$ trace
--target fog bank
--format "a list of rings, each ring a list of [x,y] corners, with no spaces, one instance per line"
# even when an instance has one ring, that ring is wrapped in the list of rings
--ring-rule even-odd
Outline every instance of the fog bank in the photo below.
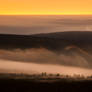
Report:
[[[54,74],[59,73],[64,75],[68,74],[69,75],[79,74],[87,76],[92,74],[92,70],[81,68],[71,67],[65,66],[55,65],[51,64],[53,65],[45,64],[39,64],[29,63],[17,62],[6,60],[0,60],[0,72],[11,73],[18,73],[33,74],[38,74],[43,72],[47,72],[49,74],[50,73]]]
[[[85,59],[85,56],[81,56],[80,51],[78,54],[78,50],[76,53],[76,51],[69,54],[69,55],[62,53],[62,50],[59,54],[52,51],[48,50],[44,48],[35,49],[33,48],[31,48],[29,49],[22,50],[22,49],[6,50],[0,50],[0,59],[7,60],[11,60],[12,62],[14,61],[19,62],[23,62],[27,63],[28,61],[28,63],[43,64],[59,65],[70,66],[77,67],[86,68],[90,68],[91,70],[92,66],[92,63],[90,62]]]

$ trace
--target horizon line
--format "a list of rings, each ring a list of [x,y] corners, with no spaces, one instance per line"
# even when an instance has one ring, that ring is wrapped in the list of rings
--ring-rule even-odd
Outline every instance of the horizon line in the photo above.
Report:
[[[0,14],[0,16],[92,16],[92,14]]]

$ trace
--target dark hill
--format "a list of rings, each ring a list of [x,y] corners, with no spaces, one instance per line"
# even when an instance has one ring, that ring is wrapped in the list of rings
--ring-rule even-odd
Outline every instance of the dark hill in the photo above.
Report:
[[[31,48],[39,48],[41,47],[56,51],[59,50],[61,50],[67,46],[69,46],[74,45],[86,50],[90,52],[91,54],[92,48],[91,50],[92,44],[92,32],[81,32],[77,31],[79,32],[75,31],[77,32],[68,32],[52,33],[45,34],[29,35],[17,35],[1,34],[0,37],[0,48],[3,49],[14,49],[18,48],[22,49]]]

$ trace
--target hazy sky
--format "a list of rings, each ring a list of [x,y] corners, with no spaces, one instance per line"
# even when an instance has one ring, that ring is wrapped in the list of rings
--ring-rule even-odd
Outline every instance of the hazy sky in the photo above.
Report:
[[[3,15],[9,15],[14,14],[12,15],[19,14],[92,14],[92,0],[1,0],[0,3],[0,14]]]
[[[92,16],[0,16],[0,33],[4,33],[19,34],[32,34],[41,33],[56,32],[71,31],[92,31]]]

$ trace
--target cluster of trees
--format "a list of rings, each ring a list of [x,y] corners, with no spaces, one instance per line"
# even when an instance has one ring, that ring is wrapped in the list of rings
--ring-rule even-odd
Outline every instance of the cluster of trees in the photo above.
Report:
[[[7,73],[2,73],[0,74],[0,78],[4,77],[3,78],[9,77],[18,78],[42,78],[40,77],[44,78],[42,77],[47,78],[75,78],[79,79],[77,78],[82,79],[90,79],[88,78],[92,79],[92,75],[90,76],[86,76],[78,74],[75,74],[71,76],[72,75],[63,75],[62,73],[62,75],[58,73],[56,74],[49,74],[45,72],[40,73],[42,74],[30,74],[32,75],[28,74],[22,74],[24,73],[19,74],[13,73],[15,74]]]
[[[43,72],[39,75],[42,76],[52,76],[59,77],[63,78],[61,77],[66,78],[79,78],[83,79],[88,78],[92,78],[92,75],[88,76],[83,75],[79,74],[69,75],[65,75],[57,73],[58,74],[48,74],[45,72]]]

